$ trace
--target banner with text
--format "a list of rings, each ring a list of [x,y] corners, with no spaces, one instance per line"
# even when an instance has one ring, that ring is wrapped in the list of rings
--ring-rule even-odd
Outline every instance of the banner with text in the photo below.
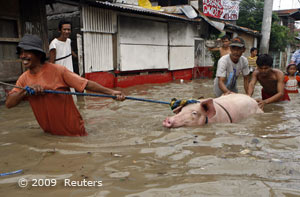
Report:
[[[240,1],[238,0],[203,0],[203,11],[204,15],[224,20],[238,20],[239,9],[239,5]]]

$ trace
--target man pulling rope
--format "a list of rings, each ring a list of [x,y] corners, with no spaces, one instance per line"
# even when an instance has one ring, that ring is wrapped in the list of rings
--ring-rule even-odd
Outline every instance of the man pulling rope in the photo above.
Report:
[[[16,87],[8,94],[6,101],[6,106],[9,108],[16,106],[24,99],[29,101],[35,116],[40,126],[45,132],[56,135],[73,136],[86,136],[87,134],[84,126],[84,122],[78,110],[75,105],[71,95],[59,94],[45,94],[46,90],[61,91],[69,92],[71,86],[81,93],[86,89],[93,92],[102,93],[113,96],[118,100],[122,101],[125,100],[125,96],[121,91],[117,91],[112,89],[106,88],[95,82],[83,78],[64,67],[59,65],[46,62],[46,54],[43,49],[43,44],[41,39],[35,35],[25,35],[18,44],[17,50],[23,65],[27,70],[19,78],[16,83]],[[34,94],[36,96],[29,96],[28,91],[30,95]]]

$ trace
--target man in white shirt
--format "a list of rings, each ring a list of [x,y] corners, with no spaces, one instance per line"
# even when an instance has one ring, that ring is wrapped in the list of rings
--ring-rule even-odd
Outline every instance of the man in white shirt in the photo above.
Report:
[[[249,72],[250,74],[247,58],[243,57],[242,55],[245,51],[245,41],[240,37],[236,37],[231,40],[230,47],[231,53],[224,56],[219,59],[217,68],[216,77],[214,81],[214,91],[216,96],[218,97],[222,95],[223,94],[229,94],[233,92],[237,93],[238,92],[236,83],[238,76],[239,76],[241,72],[244,78],[244,85],[245,93],[247,93],[249,81]]]
[[[71,39],[69,38],[71,33],[71,22],[63,20],[61,21],[60,21],[58,26],[60,34],[60,36],[59,37],[52,40],[49,47],[50,52],[50,56],[49,61],[52,63],[59,64],[64,66],[68,68],[69,70],[73,72],[73,67],[72,56],[77,57],[77,55],[72,51],[71,46]]]

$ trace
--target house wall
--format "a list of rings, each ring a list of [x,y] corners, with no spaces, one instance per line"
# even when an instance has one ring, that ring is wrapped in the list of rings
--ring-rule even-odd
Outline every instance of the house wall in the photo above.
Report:
[[[246,57],[250,56],[250,50],[253,46],[254,47],[256,37],[253,36],[249,34],[238,32],[237,31],[238,36],[242,37],[244,40],[246,45],[246,49],[244,53],[243,54],[244,57]]]
[[[161,22],[124,16],[119,16],[118,19],[119,28],[118,29],[118,42],[119,46],[118,57],[118,63],[120,71],[144,70],[149,69],[167,69],[169,64],[168,61],[168,24],[165,22]]]
[[[178,70],[182,69],[193,68],[195,64],[194,59],[195,59],[194,48],[195,50],[194,42],[194,38],[198,36],[197,26],[192,24],[181,22],[161,22],[124,16],[120,16],[118,20],[119,27],[118,31],[119,51],[119,67],[121,71],[143,70],[150,69],[161,69]]]
[[[250,56],[250,50],[253,46],[254,48],[254,39],[256,38],[248,34],[242,33],[244,34],[239,35],[245,40],[246,48],[246,49],[243,55],[246,57]]]
[[[109,71],[114,70],[114,44],[113,40],[114,36],[117,32],[117,23],[116,14],[114,11],[110,10],[93,7],[87,6],[82,7],[82,23],[83,39],[84,61],[85,72],[87,73],[103,71]]]
[[[8,2],[4,1],[0,1],[0,27],[1,25],[0,32],[0,81],[15,81],[22,72],[22,69],[20,61],[18,61],[18,57],[16,53],[16,47],[21,37],[20,11],[20,5],[18,0],[13,0]]]
[[[177,70],[182,69],[193,68],[195,63],[194,62],[194,47],[195,49],[194,42],[194,38],[198,36],[196,26],[188,23],[170,22],[168,32],[169,30],[169,70]]]

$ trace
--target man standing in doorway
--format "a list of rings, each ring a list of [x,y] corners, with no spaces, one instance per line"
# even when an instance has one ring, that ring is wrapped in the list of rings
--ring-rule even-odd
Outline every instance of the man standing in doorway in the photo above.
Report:
[[[59,38],[54,38],[51,42],[49,48],[50,52],[50,56],[49,61],[56,64],[62,65],[66,67],[71,71],[73,72],[74,71],[73,67],[72,56],[76,58],[78,56],[72,51],[71,46],[71,39],[69,38],[71,33],[71,22],[65,20],[61,20],[59,23],[58,27],[60,34]]]
[[[237,93],[238,92],[236,82],[238,77],[242,72],[244,79],[244,85],[245,93],[247,93],[249,81],[249,68],[247,58],[243,57],[242,55],[245,51],[245,42],[241,37],[237,37],[232,39],[230,45],[229,44],[231,53],[224,56],[219,59],[217,68],[216,77],[214,81],[214,91],[216,96],[218,97],[222,95],[223,94],[229,94],[233,92]]]

